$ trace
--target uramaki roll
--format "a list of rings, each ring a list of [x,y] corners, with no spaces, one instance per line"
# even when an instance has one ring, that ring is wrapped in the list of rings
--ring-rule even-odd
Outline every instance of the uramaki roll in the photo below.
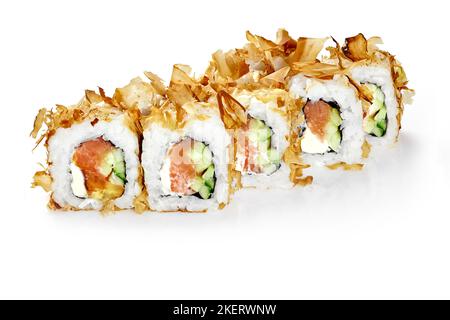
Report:
[[[177,211],[198,212],[221,208],[229,202],[230,188],[229,166],[231,149],[231,139],[222,121],[220,111],[213,98],[208,102],[208,94],[203,95],[204,101],[200,101],[202,86],[188,76],[190,70],[185,66],[176,65],[174,69],[171,82],[165,96],[165,101],[161,107],[153,107],[149,116],[144,119],[144,132],[142,162],[145,175],[145,182],[148,194],[148,201],[150,209],[164,212]]]
[[[99,94],[88,90],[80,103],[72,107],[57,106],[56,111],[41,109],[36,119],[32,135],[36,138],[43,123],[47,124],[47,130],[41,137],[39,141],[45,140],[48,154],[48,168],[44,171],[37,172],[34,179],[34,185],[43,187],[51,193],[50,207],[54,209],[71,210],[116,210],[133,208],[135,199],[142,191],[140,162],[139,131],[136,125],[139,115],[134,109],[125,110],[113,104],[112,100],[104,95],[102,89]]]
[[[335,54],[335,56],[339,55],[342,62],[347,68],[346,73],[360,93],[363,109],[363,129],[366,135],[366,139],[373,149],[379,150],[381,147],[392,146],[397,140],[401,126],[401,121],[404,104],[410,102],[413,91],[406,87],[408,81],[401,65],[390,53],[378,49],[377,44],[381,42],[381,38],[371,38],[367,41],[362,34],[346,39],[346,43],[341,52]]]
[[[311,78],[298,74],[290,79],[290,93],[295,98],[301,98],[305,103],[302,109],[304,120],[301,125],[300,136],[300,142],[303,162],[313,165],[332,165],[340,163],[352,165],[361,163],[364,139],[364,133],[362,129],[362,106],[356,90],[345,76],[336,75],[332,80],[322,80]]]
[[[289,166],[283,160],[283,156],[286,150],[289,146],[290,130],[289,105],[292,101],[286,91],[281,89],[256,89],[258,90],[235,89],[231,94],[243,107],[247,116],[247,124],[235,129],[235,138],[235,170],[241,173],[241,182],[243,187],[257,187],[261,188],[288,187],[292,185],[289,180],[290,174]]]

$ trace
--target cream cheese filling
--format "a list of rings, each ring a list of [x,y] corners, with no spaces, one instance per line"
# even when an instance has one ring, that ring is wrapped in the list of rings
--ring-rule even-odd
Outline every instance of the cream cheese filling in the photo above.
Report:
[[[326,141],[325,138],[323,141],[313,134],[311,130],[307,127],[303,134],[301,142],[301,148],[303,152],[308,153],[315,154],[319,154],[326,153],[329,149],[329,145]]]

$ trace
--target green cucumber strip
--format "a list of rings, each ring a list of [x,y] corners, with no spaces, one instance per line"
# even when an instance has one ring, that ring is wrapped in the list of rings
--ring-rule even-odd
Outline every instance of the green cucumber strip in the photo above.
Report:
[[[377,122],[377,127],[383,130],[384,131],[386,131],[387,126],[387,122],[386,120],[382,120]]]
[[[201,163],[195,165],[196,171],[199,174],[205,171],[209,166],[209,164],[204,164],[203,162],[199,162]]]
[[[381,108],[375,116],[374,119],[376,121],[380,121],[385,119],[387,115],[387,111],[385,107]]]
[[[125,183],[126,181],[126,177],[124,172],[118,171],[114,169],[113,172],[115,176],[116,176]]]
[[[258,141],[257,146],[259,152],[265,152],[269,149],[271,144],[271,139],[267,140]]]
[[[383,91],[382,92],[381,88],[374,84],[368,83],[366,83],[365,86],[369,89],[371,93],[373,98],[372,103],[381,102],[383,103],[385,98]]]
[[[200,196],[204,199],[205,199],[205,200],[210,198],[211,192],[210,188],[208,187],[209,186],[203,185],[198,192],[199,192]]]
[[[374,84],[367,83],[366,86],[371,92],[373,97],[372,101],[371,110],[371,116],[364,120],[363,128],[366,133],[371,134],[377,137],[380,137],[384,135],[387,127],[387,110],[385,104],[385,96],[381,88]]]
[[[202,161],[205,165],[209,166],[212,162],[212,154],[208,147],[206,147],[203,149],[202,156]]]
[[[196,141],[195,141],[192,148],[190,155],[191,159],[194,164],[198,164],[202,162],[203,154],[204,148],[205,150],[205,146],[203,143]]]
[[[192,149],[193,149],[193,151],[197,152],[202,153],[205,147],[206,147],[204,143],[198,141],[194,141]]]
[[[190,187],[193,191],[197,192],[201,191],[200,190],[204,185],[204,180],[202,178],[198,177],[197,177],[191,182],[191,186]]]
[[[369,134],[371,134],[373,130],[376,126],[376,121],[371,118],[367,117],[369,118],[364,119],[363,127],[365,132]]]
[[[280,154],[277,150],[272,148],[268,150],[268,157],[270,161],[270,162],[278,164],[281,160],[281,158]]]
[[[114,157],[114,164],[113,169],[115,173],[122,174],[125,176],[125,163],[122,150],[117,149],[113,151]]]
[[[212,179],[214,176],[215,169],[214,165],[210,165],[202,176],[203,179],[205,180]]]
[[[384,104],[385,98],[384,94],[380,88],[376,86],[375,85],[376,89],[375,92],[373,94],[373,103],[378,104]]]
[[[214,178],[210,178],[212,179],[205,180],[205,185],[209,187],[211,191],[212,190],[213,190],[215,186],[215,183]]]
[[[268,127],[266,126],[263,128],[258,129],[258,134],[257,132],[258,137],[258,141],[265,141],[271,138],[272,134],[272,130]]]
[[[212,154],[208,147],[205,146],[205,147],[202,152],[201,160],[196,163],[195,164],[197,173],[200,173],[206,170],[212,163]]]
[[[384,130],[382,128],[376,127],[373,129],[373,133],[376,137],[380,137],[383,136],[384,132]]]
[[[335,134],[335,133],[339,131],[339,127],[332,122],[329,122],[326,126],[326,134],[329,138],[330,137]]]
[[[336,108],[331,108],[331,112],[330,117],[331,122],[337,127],[339,127],[342,123],[343,121],[339,112]]]
[[[329,138],[328,142],[330,147],[333,151],[338,152],[341,142],[341,133],[338,131],[331,136]]]

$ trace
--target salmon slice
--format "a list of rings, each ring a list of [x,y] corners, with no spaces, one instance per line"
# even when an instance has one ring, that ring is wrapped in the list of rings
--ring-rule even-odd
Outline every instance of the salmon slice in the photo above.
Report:
[[[331,110],[332,107],[329,104],[322,100],[313,102],[312,100],[307,102],[303,109],[305,116],[307,124],[312,133],[323,141],[324,141],[326,133],[326,126],[330,120]]]
[[[84,176],[86,189],[90,196],[94,195],[94,198],[101,200],[106,199],[112,199],[117,198],[122,195],[124,191],[124,187],[119,185],[114,184],[109,181],[109,177],[102,174],[99,170],[103,161],[108,153],[114,150],[114,145],[110,142],[104,140],[103,138],[99,137],[99,138],[82,143],[75,151],[72,159],[75,165],[80,168]]]
[[[195,166],[191,159],[190,154],[193,147],[194,141],[191,139],[185,139],[172,147],[169,152],[170,164],[170,176],[171,188],[172,192],[187,195],[191,195],[195,193],[190,187],[192,180],[196,177],[196,173]]]

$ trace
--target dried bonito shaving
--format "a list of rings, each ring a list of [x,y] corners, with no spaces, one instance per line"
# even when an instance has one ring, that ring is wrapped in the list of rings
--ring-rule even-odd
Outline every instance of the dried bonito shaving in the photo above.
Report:
[[[78,104],[68,107],[61,105],[57,105],[55,110],[43,108],[39,110],[34,122],[33,129],[30,135],[37,140],[37,145],[45,139],[46,141],[60,128],[69,128],[74,124],[90,120],[94,123],[98,121],[110,121],[113,117],[124,113],[131,119],[128,123],[130,129],[139,134],[139,126],[135,126],[140,114],[136,107],[127,107],[123,105],[118,105],[110,98],[106,96],[103,89],[99,87],[99,93],[87,89],[83,98]],[[44,124],[46,127],[45,131],[39,136],[41,130]]]
[[[150,111],[153,106],[160,105],[162,102],[163,95],[166,94],[160,91],[159,82],[156,77],[154,82],[150,83],[144,81],[138,77],[131,80],[129,84],[122,88],[117,88],[114,93],[113,100],[115,104],[120,106],[125,109],[134,108],[138,108],[143,115],[147,115]]]
[[[178,64],[173,66],[170,84],[166,87],[160,78],[155,75],[150,73],[145,73],[149,77],[161,98],[158,104],[153,105],[148,115],[144,115],[141,121],[143,128],[147,128],[151,123],[157,122],[162,125],[173,130],[184,127],[188,114],[185,106],[192,102],[210,102],[216,93],[208,84],[201,83],[202,79],[196,79],[190,75],[192,71],[190,66]]]

